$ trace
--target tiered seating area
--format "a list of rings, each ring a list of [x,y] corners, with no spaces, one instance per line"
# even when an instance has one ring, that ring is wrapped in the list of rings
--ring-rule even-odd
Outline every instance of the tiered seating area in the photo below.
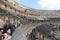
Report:
[[[49,24],[51,23],[55,25],[60,25],[60,10],[38,10],[38,9],[33,9],[33,8],[30,8],[25,6],[21,4],[18,4],[17,2],[14,1],[14,0],[0,0],[0,16],[1,18],[0,19],[5,22],[6,19],[11,21],[10,21],[12,24],[19,23],[23,24],[21,27],[18,28],[18,29],[16,29],[17,31],[14,32],[14,35],[12,36],[12,39],[14,36],[18,38],[13,40],[19,40],[19,37],[21,37],[24,34],[25,36],[24,37],[26,38],[26,35],[29,34],[32,32],[32,29],[34,29],[37,25],[41,25],[41,24]],[[17,34],[18,33],[18,35],[15,36],[15,34]],[[21,36],[18,36],[20,34]],[[25,40],[25,39],[22,39],[22,40]],[[15,32],[17,32],[17,33],[15,33]],[[20,29],[20,32],[19,32]],[[21,32],[21,34],[20,33]],[[22,34],[22,35],[21,34]]]

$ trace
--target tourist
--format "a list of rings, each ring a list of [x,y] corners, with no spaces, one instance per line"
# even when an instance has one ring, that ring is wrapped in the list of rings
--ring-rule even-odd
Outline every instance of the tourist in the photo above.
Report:
[[[3,29],[0,29],[0,40],[3,40],[4,36],[3,33]]]
[[[15,25],[11,24],[9,20],[6,20],[6,22],[4,26],[4,33],[6,33],[8,29],[11,29],[11,36],[12,34],[15,29]]]
[[[3,35],[3,29],[0,29],[0,36]]]
[[[4,40],[11,40],[11,29],[7,29],[9,30],[5,33],[4,34],[4,38],[5,36]]]

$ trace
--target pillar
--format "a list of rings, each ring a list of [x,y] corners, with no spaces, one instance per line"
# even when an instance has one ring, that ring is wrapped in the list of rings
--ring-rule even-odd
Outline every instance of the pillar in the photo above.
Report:
[[[8,18],[9,17],[5,16],[5,20],[8,20]]]
[[[44,40],[44,35],[41,34],[43,33],[39,33],[39,40]]]
[[[11,21],[12,25],[14,20],[12,16],[12,23]]]

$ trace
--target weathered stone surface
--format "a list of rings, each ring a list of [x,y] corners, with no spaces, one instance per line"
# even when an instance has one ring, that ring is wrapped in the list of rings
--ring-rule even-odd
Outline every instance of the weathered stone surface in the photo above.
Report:
[[[24,33],[20,31],[20,27],[18,27],[14,32],[12,36],[12,39],[10,40],[27,40],[26,36],[23,34]]]

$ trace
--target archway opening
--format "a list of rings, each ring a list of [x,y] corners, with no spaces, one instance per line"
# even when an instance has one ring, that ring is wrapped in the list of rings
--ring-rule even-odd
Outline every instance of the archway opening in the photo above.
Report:
[[[51,25],[45,24],[42,25],[40,25],[33,29],[31,33],[27,36],[28,38],[28,40],[57,40],[57,39],[54,34],[54,32],[53,34],[51,28],[54,26],[50,24]]]

